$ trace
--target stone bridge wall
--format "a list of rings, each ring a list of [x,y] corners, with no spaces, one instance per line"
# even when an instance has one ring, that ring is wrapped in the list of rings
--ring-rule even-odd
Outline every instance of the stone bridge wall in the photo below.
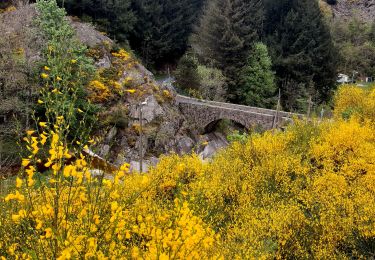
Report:
[[[226,103],[195,99],[184,96],[178,95],[176,99],[181,111],[190,123],[194,125],[200,132],[206,128],[206,126],[215,121],[222,119],[228,119],[241,124],[246,128],[250,129],[255,126],[259,125],[265,129],[271,129],[277,113],[275,110],[266,109]],[[286,123],[292,121],[292,116],[302,117],[302,115],[289,113],[281,111],[278,114],[277,123],[276,127],[280,127]]]

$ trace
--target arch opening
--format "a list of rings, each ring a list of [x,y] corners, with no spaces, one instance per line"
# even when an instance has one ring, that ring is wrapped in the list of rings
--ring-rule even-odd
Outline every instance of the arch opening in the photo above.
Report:
[[[247,128],[242,124],[233,120],[225,119],[219,119],[213,121],[204,127],[203,134],[207,134],[217,132],[227,135],[235,131],[237,131],[240,133],[247,133],[249,132]]]

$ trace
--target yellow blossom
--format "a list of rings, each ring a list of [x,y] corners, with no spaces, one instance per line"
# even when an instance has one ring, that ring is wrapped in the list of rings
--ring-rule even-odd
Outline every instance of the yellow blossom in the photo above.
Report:
[[[127,92],[131,94],[135,93],[137,91],[134,89],[127,89],[129,90],[124,90]]]
[[[30,159],[22,159],[22,166],[25,167],[29,165],[30,163]]]
[[[47,239],[52,237],[53,233],[52,229],[50,228],[46,228],[45,231],[45,238],[47,238]]]
[[[136,259],[138,258],[139,254],[139,248],[137,247],[133,247],[132,252],[132,257]]]
[[[33,130],[29,130],[26,132],[29,137],[31,135],[36,132]]]
[[[40,136],[41,139],[40,142],[43,146],[45,144],[47,140],[47,137],[43,132]]]
[[[21,180],[18,176],[16,179],[16,187],[19,188],[21,187],[23,182],[22,179]]]
[[[111,210],[114,211],[118,209],[118,205],[117,201],[115,201],[111,203]]]

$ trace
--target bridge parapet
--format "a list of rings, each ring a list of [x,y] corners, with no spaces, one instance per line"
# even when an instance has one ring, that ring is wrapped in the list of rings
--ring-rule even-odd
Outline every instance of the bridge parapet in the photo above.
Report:
[[[176,95],[176,100],[179,105],[182,112],[189,121],[199,128],[203,128],[212,122],[222,119],[228,119],[239,123],[248,129],[256,125],[260,125],[265,129],[272,129],[276,115],[279,115],[276,121],[278,126],[280,126],[291,121],[293,117],[298,117],[302,119],[303,115],[274,110],[227,103],[196,99],[180,95]]]

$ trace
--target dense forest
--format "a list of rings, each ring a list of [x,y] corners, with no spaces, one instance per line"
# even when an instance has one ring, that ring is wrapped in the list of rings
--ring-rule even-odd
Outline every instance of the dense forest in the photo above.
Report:
[[[98,0],[58,0],[59,4],[65,8],[70,15],[79,17],[84,21],[92,22],[102,31],[108,34],[120,44],[134,51],[148,68],[161,74],[172,71],[180,90],[195,96],[208,99],[225,100],[242,104],[274,108],[277,100],[278,89],[281,89],[282,103],[284,109],[292,111],[306,111],[307,101],[310,97],[316,105],[328,104],[336,86],[337,74],[342,73],[359,78],[374,76],[375,23],[355,17],[348,19],[334,19],[326,13],[330,5],[335,5],[337,1],[307,1],[285,0],[280,1],[264,0],[180,0],[176,1],[166,0],[120,0],[116,1]]]
[[[328,20],[322,11],[322,5],[316,1],[305,1],[285,0],[281,1],[263,0],[206,0],[153,1],[149,0],[134,1],[130,0],[114,1],[79,1],[63,0],[59,3],[66,8],[71,15],[76,15],[85,20],[93,22],[120,42],[127,45],[134,50],[148,67],[160,71],[180,65],[176,74],[177,82],[180,88],[192,94],[210,99],[214,98],[239,103],[273,108],[276,104],[278,89],[282,91],[282,103],[286,110],[306,110],[306,101],[311,97],[316,104],[328,104],[335,88],[337,72],[351,75],[353,71],[358,71],[361,76],[373,76],[374,70],[372,55],[374,47],[374,26],[355,17],[348,22]],[[207,78],[217,84],[217,89],[211,90],[207,88]],[[336,1],[328,1],[328,5],[335,5]],[[264,78],[270,79],[265,83],[261,82]],[[219,98],[214,92],[222,93]],[[265,47],[259,48],[261,42]],[[187,80],[186,75],[192,77]]]

